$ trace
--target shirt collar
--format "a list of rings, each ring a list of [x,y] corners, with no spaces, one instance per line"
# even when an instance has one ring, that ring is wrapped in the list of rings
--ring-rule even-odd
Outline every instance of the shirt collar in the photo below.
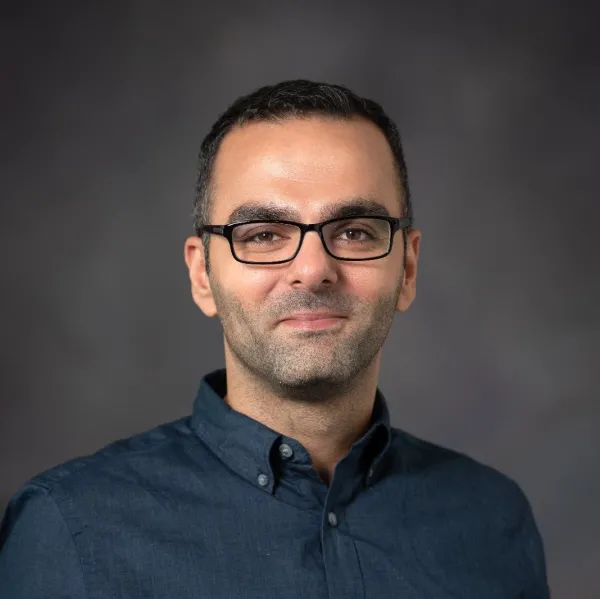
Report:
[[[260,422],[232,409],[224,400],[227,390],[225,369],[219,369],[209,373],[202,378],[194,404],[191,419],[191,428],[195,433],[219,459],[237,473],[254,484],[264,475],[262,487],[272,493],[276,471],[280,470],[273,463],[274,459],[282,459],[277,448],[284,443],[289,444],[293,449],[294,456],[292,461],[300,467],[305,467],[311,463],[307,450],[297,441],[273,430]],[[377,465],[390,445],[391,431],[388,405],[381,391],[377,389],[371,421],[366,433],[354,443],[349,454],[344,460],[344,476],[373,478]]]

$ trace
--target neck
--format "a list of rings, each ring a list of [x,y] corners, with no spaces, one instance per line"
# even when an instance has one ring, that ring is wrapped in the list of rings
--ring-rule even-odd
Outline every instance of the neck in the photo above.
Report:
[[[231,408],[261,423],[275,431],[300,442],[310,454],[314,468],[325,483],[329,485],[333,477],[333,472],[337,463],[347,455],[351,447],[366,431],[371,419],[377,387],[377,380],[379,369],[379,355],[366,370],[339,392],[329,390],[326,395],[303,401],[285,396],[275,387],[252,374],[235,360],[227,360],[226,368],[227,378],[227,394],[224,399]]]

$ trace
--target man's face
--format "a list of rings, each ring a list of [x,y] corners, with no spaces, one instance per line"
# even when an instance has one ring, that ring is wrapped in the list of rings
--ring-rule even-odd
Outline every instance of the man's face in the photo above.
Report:
[[[381,259],[361,262],[339,261],[327,254],[316,231],[307,233],[299,253],[291,262],[273,265],[249,265],[234,260],[225,237],[212,236],[210,243],[210,276],[206,275],[202,247],[198,238],[190,238],[185,247],[195,300],[206,315],[219,317],[223,328],[226,353],[272,388],[299,398],[318,397],[330,391],[343,389],[377,360],[396,311],[406,310],[414,298],[419,232],[415,231],[409,236],[406,273],[403,268],[402,232],[397,233],[391,254]],[[211,224],[239,222],[239,218],[230,219],[232,212],[249,203],[273,206],[290,211],[284,219],[305,223],[315,223],[328,219],[334,206],[351,203],[358,198],[367,198],[385,207],[391,216],[400,217],[400,190],[391,151],[383,134],[370,122],[360,119],[352,121],[311,118],[286,120],[278,123],[251,123],[235,129],[225,136],[218,153],[213,174],[214,196]],[[323,329],[307,330],[290,326],[280,320],[293,312],[331,311],[346,316],[334,325]]]

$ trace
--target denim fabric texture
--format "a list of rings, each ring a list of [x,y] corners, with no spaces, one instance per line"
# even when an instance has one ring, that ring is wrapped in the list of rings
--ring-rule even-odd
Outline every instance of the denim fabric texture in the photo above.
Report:
[[[417,438],[390,425],[387,402],[378,388],[370,428],[337,466],[329,488],[313,469],[309,454],[301,444],[232,409],[222,400],[226,392],[225,369],[204,376],[191,415],[114,443],[89,456],[77,458],[35,476],[14,494],[3,517],[0,533],[0,599],[139,599],[143,598],[338,599],[549,599],[543,546],[529,502],[517,484],[503,474],[464,455]]]

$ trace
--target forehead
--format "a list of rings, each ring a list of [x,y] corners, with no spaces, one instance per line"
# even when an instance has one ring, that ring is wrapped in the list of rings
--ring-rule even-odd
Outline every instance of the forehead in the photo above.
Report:
[[[231,216],[243,214],[246,205],[259,210],[261,205],[282,210],[282,217],[298,219],[325,219],[331,217],[332,211],[346,203],[360,204],[367,210],[398,216],[400,211],[400,189],[392,152],[384,135],[373,123],[359,118],[348,120],[313,117],[272,122],[251,122],[235,128],[224,137],[215,160],[212,183],[213,203],[211,221],[217,223],[232,222]]]

